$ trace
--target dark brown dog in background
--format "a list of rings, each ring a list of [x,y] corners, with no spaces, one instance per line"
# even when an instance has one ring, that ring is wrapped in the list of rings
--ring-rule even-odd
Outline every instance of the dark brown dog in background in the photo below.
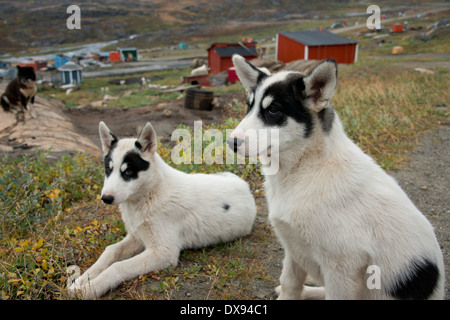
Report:
[[[5,111],[12,111],[17,113],[18,120],[24,121],[24,110],[27,110],[32,117],[32,108],[37,89],[36,82],[36,75],[32,67],[25,67],[17,66],[18,72],[18,76],[9,83],[5,91],[1,96],[0,100],[2,106]],[[28,110],[28,105],[31,101],[31,108]]]

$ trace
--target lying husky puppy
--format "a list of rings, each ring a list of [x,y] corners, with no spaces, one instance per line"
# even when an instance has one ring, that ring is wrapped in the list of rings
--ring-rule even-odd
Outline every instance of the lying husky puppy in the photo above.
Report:
[[[232,240],[248,234],[251,230],[256,214],[255,202],[247,183],[232,173],[210,174],[187,174],[176,170],[167,165],[157,153],[157,137],[151,124],[147,123],[142,130],[138,139],[119,139],[100,121],[99,130],[103,150],[106,177],[102,191],[102,201],[108,204],[119,205],[128,235],[123,240],[106,248],[96,263],[90,268],[68,288],[70,294],[81,293],[84,298],[95,298],[104,295],[107,291],[116,287],[124,281],[135,278],[143,274],[177,265],[180,251],[186,248],[198,248]]]
[[[36,75],[32,67],[25,67],[17,66],[18,72],[18,76],[9,83],[4,93],[1,95],[0,100],[2,106],[5,111],[15,111],[18,115],[18,120],[23,121],[24,119],[24,110],[28,110],[32,116],[32,107],[34,103],[34,100],[37,89],[36,82]],[[28,105],[31,101],[31,106],[29,110]]]
[[[265,176],[265,187],[269,210],[269,218],[285,250],[285,257],[278,291],[280,299],[319,298],[338,299],[442,299],[444,294],[444,266],[442,254],[431,225],[394,180],[346,136],[339,118],[330,103],[337,84],[337,66],[334,60],[328,60],[321,63],[307,76],[297,72],[280,72],[268,77],[240,56],[234,55],[233,60],[237,73],[248,94],[248,113],[230,136],[228,143],[233,150],[244,155],[258,147],[258,141],[248,139],[252,130],[278,128],[279,139],[259,153],[276,149],[280,152],[269,156],[279,158],[279,169],[277,173]],[[307,274],[318,281],[326,289],[303,286]]]

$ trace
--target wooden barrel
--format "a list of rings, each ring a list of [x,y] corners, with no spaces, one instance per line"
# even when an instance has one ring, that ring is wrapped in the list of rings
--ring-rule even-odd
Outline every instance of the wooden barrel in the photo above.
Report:
[[[186,90],[185,104],[185,108],[190,109],[202,110],[206,110],[210,111],[213,107],[212,103],[214,96],[214,95],[212,91],[201,90],[197,89],[190,88]]]

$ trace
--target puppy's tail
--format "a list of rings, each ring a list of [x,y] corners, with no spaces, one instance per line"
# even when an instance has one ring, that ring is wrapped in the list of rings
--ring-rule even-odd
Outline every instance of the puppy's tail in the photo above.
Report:
[[[6,95],[4,94],[2,94],[0,98],[1,104],[4,111],[10,111],[11,107],[9,103],[9,101]]]

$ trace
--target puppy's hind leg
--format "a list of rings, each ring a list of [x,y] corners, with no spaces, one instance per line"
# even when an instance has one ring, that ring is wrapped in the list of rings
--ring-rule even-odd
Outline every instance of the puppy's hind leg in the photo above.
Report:
[[[283,266],[282,273],[280,279],[280,286],[275,289],[279,296],[278,297],[279,300],[290,300],[301,299],[302,290],[306,277],[306,273],[291,257],[288,251],[286,249],[286,254],[283,262]]]
[[[324,275],[324,279],[326,290],[326,300],[356,300],[362,298],[362,293],[364,289],[365,283],[363,274],[357,270],[355,270],[348,266],[342,266],[340,269],[336,268],[323,268]]]
[[[303,288],[300,299],[305,300],[325,300],[326,296],[326,292],[324,287],[316,287],[306,286],[306,284]]]

